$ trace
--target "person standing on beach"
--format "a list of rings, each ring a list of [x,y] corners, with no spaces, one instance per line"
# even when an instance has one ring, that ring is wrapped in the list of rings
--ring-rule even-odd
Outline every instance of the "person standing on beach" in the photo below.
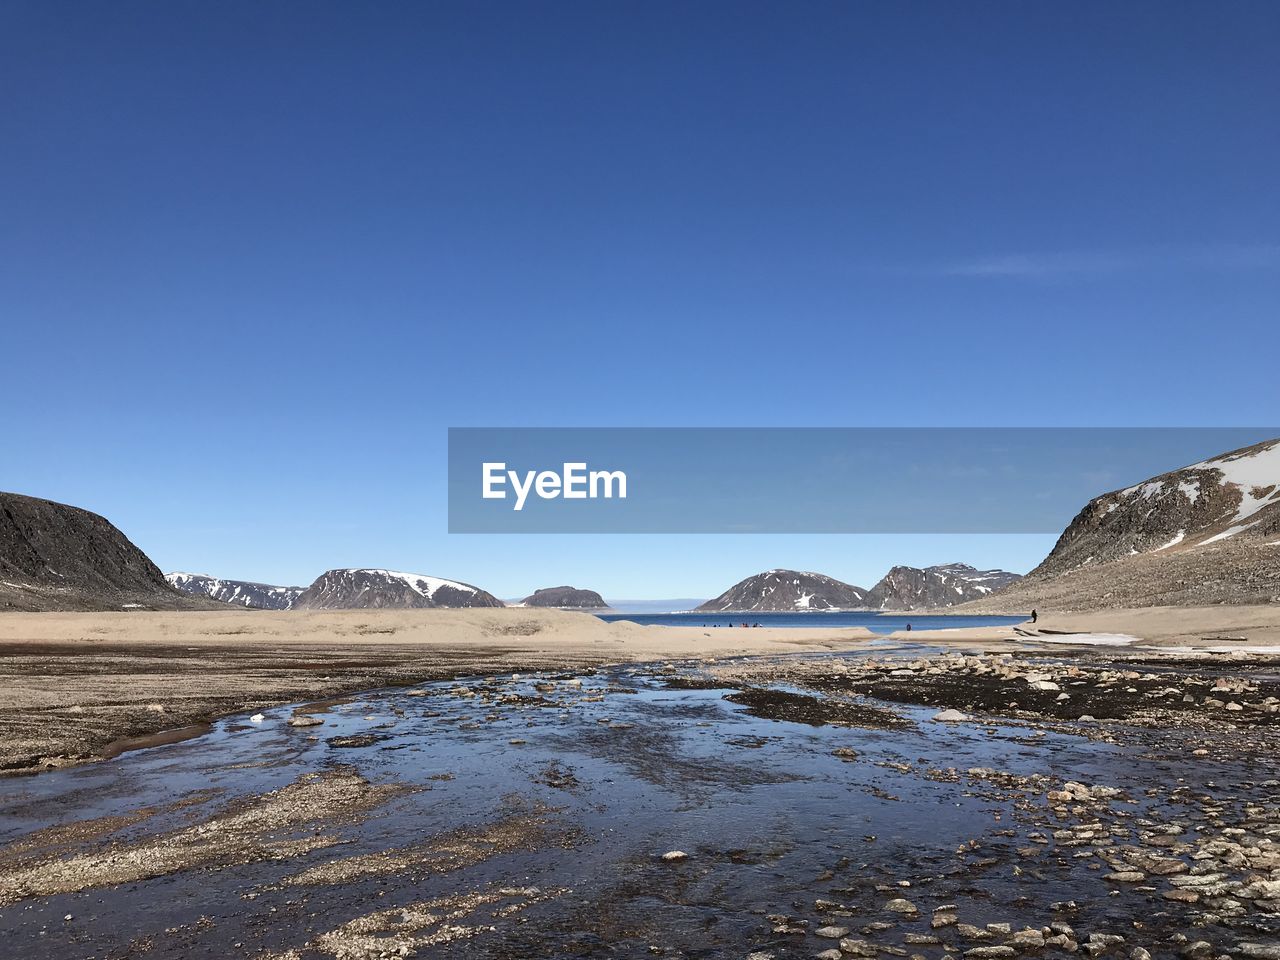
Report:
[[[1030,615],[1030,621],[1032,624],[1036,623],[1038,618],[1038,614],[1037,610],[1033,608]]]

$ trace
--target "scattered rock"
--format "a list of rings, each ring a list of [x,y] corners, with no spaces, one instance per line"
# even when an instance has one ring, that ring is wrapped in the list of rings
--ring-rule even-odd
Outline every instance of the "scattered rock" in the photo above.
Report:
[[[843,939],[840,942],[840,950],[843,954],[858,957],[873,958],[878,956],[878,951],[876,947],[865,940]]]
[[[1145,879],[1145,874],[1137,871],[1117,871],[1104,876],[1104,880],[1120,883],[1134,883],[1139,882]]]

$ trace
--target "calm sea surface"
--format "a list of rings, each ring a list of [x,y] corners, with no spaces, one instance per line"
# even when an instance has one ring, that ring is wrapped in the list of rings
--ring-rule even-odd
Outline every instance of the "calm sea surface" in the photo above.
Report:
[[[872,632],[886,634],[905,629],[909,623],[916,629],[943,629],[994,626],[1023,622],[1027,617],[1017,616],[882,613],[865,611],[799,613],[786,612],[726,613],[641,613],[609,612],[596,614],[608,623],[623,620],[645,625],[739,627],[744,623],[766,627],[826,628],[864,627]]]

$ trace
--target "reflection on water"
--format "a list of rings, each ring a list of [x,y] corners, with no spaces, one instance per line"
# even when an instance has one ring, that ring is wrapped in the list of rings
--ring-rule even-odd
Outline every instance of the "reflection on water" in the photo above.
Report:
[[[259,724],[240,717],[217,723],[208,735],[122,756],[111,762],[0,782],[0,843],[69,821],[131,815],[144,806],[157,812],[84,847],[135,850],[142,838],[188,828],[243,801],[317,772],[354,770],[371,783],[406,786],[364,817],[291,829],[290,837],[324,837],[322,845],[282,860],[256,857],[243,850],[211,867],[179,870],[139,882],[0,905],[0,928],[14,957],[126,957],[146,945],[148,957],[265,956],[312,943],[300,956],[331,956],[343,924],[397,907],[379,920],[428,956],[722,956],[769,949],[774,957],[811,956],[825,945],[769,916],[812,914],[818,897],[842,903],[843,926],[876,922],[888,889],[908,889],[920,905],[957,902],[972,921],[1042,921],[1045,902],[1096,898],[1096,879],[1084,865],[1013,872],[1010,865],[1032,826],[1020,823],[1021,796],[958,785],[954,771],[975,768],[1121,785],[1137,774],[1126,751],[1073,736],[1000,726],[931,723],[932,710],[892,706],[904,723],[893,728],[794,723],[755,716],[720,689],[670,688],[661,674],[642,667],[613,669],[580,678],[550,675],[436,683],[325,705],[320,726],[290,727],[290,708],[268,710]],[[465,935],[423,941],[442,915],[484,911],[485,923]],[[1081,909],[1099,916],[1125,908],[1115,899]],[[688,854],[683,861],[661,859],[670,850]],[[459,894],[482,896],[458,907]]]
[[[805,613],[781,612],[702,613],[698,612],[644,613],[604,612],[594,614],[607,622],[628,621],[643,625],[681,626],[741,629],[745,625],[767,627],[835,629],[864,628],[874,633],[887,634],[906,629],[951,629],[1009,625],[1026,621],[1026,616],[888,613],[870,611],[816,612]]]

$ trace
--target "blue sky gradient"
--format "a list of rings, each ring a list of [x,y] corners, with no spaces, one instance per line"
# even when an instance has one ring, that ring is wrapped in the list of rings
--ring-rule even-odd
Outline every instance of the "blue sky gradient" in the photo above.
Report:
[[[4,2],[0,12],[0,322],[5,418],[0,487],[78,504],[109,516],[162,566],[279,582],[307,582],[326,566],[379,565],[463,578],[505,596],[567,581],[628,597],[710,595],[759,568],[800,565],[868,586],[889,564],[960,560],[1026,570],[1052,546],[1052,538],[697,537],[450,537],[444,532],[447,426],[1233,425],[1277,422],[1280,270],[1280,114],[1276,110],[1280,8],[1273,4],[622,3],[454,4]]]

